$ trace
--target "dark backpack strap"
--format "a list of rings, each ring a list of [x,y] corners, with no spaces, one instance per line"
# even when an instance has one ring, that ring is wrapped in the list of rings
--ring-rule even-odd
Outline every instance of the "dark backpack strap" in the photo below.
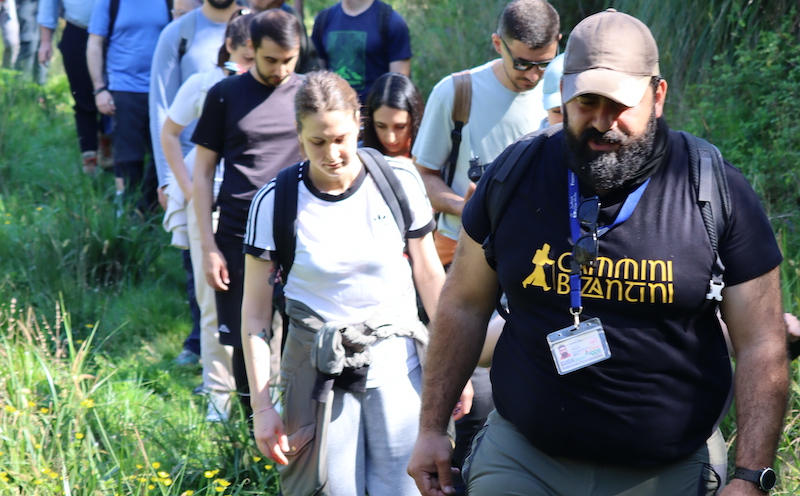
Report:
[[[452,187],[454,179],[462,138],[463,127],[468,123],[471,110],[471,98],[472,94],[471,77],[469,70],[451,74],[453,80],[454,88],[453,107],[451,117],[455,128],[451,131],[451,150],[447,160],[447,164],[443,170],[443,176],[448,187]]]
[[[109,9],[109,16],[108,35],[106,38],[106,42],[107,44],[113,32],[118,15],[120,6],[120,0],[110,0]]]
[[[546,139],[561,131],[562,127],[559,123],[542,131],[534,132],[522,138],[508,148],[492,163],[491,167],[497,169],[497,173],[491,175],[491,181],[486,186],[486,209],[490,222],[490,232],[483,244],[484,251],[487,261],[492,268],[496,269],[496,259],[493,245],[496,232],[506,209],[522,177],[532,163]]]
[[[378,29],[381,38],[381,42],[384,46],[384,50],[388,56],[389,44],[387,41],[389,37],[389,26],[391,17],[393,10],[392,6],[387,3],[377,0],[379,10],[378,15]]]
[[[173,20],[172,12],[174,3],[173,0],[166,0],[166,3],[168,18],[170,22]]]
[[[372,177],[384,200],[389,207],[403,237],[405,239],[413,221],[413,216],[408,198],[399,179],[392,168],[381,153],[371,148],[359,148],[358,155],[363,162],[368,172]]]
[[[704,140],[681,130],[689,155],[690,179],[697,196],[697,200],[713,252],[715,261],[712,267],[712,272],[707,299],[721,301],[722,297],[721,292],[724,287],[723,275],[725,268],[719,255],[719,243],[727,234],[727,229],[730,221],[731,207],[730,194],[723,160],[720,152],[715,146]]]
[[[179,28],[180,39],[178,49],[178,57],[179,65],[191,45],[196,30],[197,18],[200,9],[196,8],[185,15],[185,19],[181,20]]]
[[[280,171],[276,177],[275,192],[275,200],[273,214],[273,235],[275,246],[276,262],[280,271],[281,280],[285,284],[294,261],[296,245],[296,224],[297,212],[298,186],[301,179],[304,163],[298,163]]]

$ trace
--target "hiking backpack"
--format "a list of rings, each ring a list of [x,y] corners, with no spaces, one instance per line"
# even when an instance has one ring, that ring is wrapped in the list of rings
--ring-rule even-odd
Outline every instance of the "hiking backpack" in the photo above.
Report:
[[[708,142],[684,131],[680,131],[688,150],[689,158],[689,178],[694,190],[715,259],[706,299],[720,301],[722,297],[724,265],[721,260],[718,252],[719,240],[725,237],[730,222],[731,206],[730,194],[722,155],[716,147]],[[486,187],[486,205],[491,227],[490,232],[483,244],[486,260],[492,268],[496,268],[494,241],[497,229],[510,200],[526,171],[529,164],[533,163],[544,142],[550,137],[562,130],[562,125],[558,124],[541,131],[534,132],[520,139],[508,149],[494,162],[493,167],[497,170]]]
[[[296,247],[298,186],[306,163],[302,162],[281,170],[276,178],[275,189],[275,202],[273,212],[273,234],[276,256],[275,262],[280,270],[281,279],[285,284],[294,261]],[[405,240],[413,220],[408,198],[391,166],[379,151],[369,148],[359,148],[358,154],[388,206],[403,237]]]

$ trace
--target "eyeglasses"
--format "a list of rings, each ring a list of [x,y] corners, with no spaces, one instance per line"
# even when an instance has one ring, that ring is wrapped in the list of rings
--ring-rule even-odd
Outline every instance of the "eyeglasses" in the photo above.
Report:
[[[522,60],[516,58],[512,55],[508,46],[502,37],[499,37],[508,54],[512,61],[513,68],[518,71],[523,72],[535,68],[540,71],[544,71],[548,65],[553,59],[548,60],[544,61],[535,62]]]
[[[593,196],[582,201],[579,205],[577,211],[577,219],[582,228],[586,229],[590,232],[581,236],[574,242],[572,254],[573,263],[574,262],[581,266],[593,267],[598,255],[598,237],[597,222],[600,210],[600,202],[599,197]]]

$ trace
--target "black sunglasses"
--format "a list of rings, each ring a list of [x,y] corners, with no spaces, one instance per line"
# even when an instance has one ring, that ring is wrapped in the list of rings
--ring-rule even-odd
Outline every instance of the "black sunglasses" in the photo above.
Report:
[[[598,255],[598,239],[597,222],[600,210],[600,202],[599,197],[595,196],[582,200],[577,209],[577,219],[581,226],[590,232],[579,237],[573,245],[572,258],[574,262],[581,266],[593,267]]]
[[[545,61],[534,62],[521,60],[516,58],[512,55],[508,46],[502,37],[500,37],[501,41],[507,52],[512,61],[512,65],[515,70],[523,72],[531,69],[536,68],[540,71],[544,71],[548,65],[553,59]]]

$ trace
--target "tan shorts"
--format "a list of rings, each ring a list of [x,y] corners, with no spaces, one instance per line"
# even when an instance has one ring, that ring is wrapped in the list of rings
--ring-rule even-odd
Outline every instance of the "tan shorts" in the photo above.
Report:
[[[529,496],[703,496],[714,494],[719,482],[710,469],[708,449],[705,444],[693,454],[685,459],[666,466],[654,468],[630,468],[549,456],[534,447],[512,424],[494,411],[489,416],[485,426],[474,438],[471,452],[464,464],[464,470],[470,496],[524,495]]]

